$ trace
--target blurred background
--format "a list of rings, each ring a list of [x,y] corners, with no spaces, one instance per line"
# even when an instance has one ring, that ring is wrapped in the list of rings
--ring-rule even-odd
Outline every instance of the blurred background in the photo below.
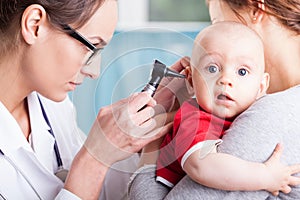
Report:
[[[77,118],[79,126],[87,135],[100,108],[104,106],[109,105],[118,100],[126,97],[133,93],[141,90],[149,80],[153,62],[155,58],[169,66],[183,56],[190,56],[195,35],[210,23],[207,7],[204,0],[118,0],[119,8],[119,22],[113,38],[102,54],[101,71],[100,77],[96,80],[86,79],[82,85],[69,95],[77,110]]]

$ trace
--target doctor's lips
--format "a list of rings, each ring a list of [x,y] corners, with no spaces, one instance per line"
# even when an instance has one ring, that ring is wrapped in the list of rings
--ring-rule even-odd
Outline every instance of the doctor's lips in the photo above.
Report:
[[[77,86],[81,85],[81,83],[71,82],[69,82],[70,88],[71,86],[70,90],[75,90]]]
[[[77,86],[82,84],[83,83],[70,82],[69,83]]]

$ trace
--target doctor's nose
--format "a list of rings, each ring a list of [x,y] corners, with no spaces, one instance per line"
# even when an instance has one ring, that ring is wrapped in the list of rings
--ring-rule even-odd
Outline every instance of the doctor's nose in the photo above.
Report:
[[[96,62],[95,60],[91,63],[82,67],[81,72],[83,75],[88,77],[92,79],[97,79],[99,77],[100,71],[101,61],[101,57],[99,57]]]

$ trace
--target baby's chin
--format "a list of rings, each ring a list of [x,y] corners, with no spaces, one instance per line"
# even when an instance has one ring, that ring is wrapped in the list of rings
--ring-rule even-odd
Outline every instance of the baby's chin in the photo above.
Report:
[[[235,112],[229,111],[231,110],[223,109],[225,110],[221,112],[221,111],[216,112],[216,111],[211,112],[216,116],[222,119],[231,121],[237,117],[235,116],[239,115]]]

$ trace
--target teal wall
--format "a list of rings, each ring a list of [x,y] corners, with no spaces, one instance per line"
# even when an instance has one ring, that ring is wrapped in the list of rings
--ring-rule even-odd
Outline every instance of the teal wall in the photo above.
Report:
[[[77,116],[79,127],[87,134],[100,108],[110,104],[133,93],[141,90],[148,81],[152,68],[152,64],[155,59],[162,61],[168,66],[176,61],[183,56],[190,56],[194,39],[199,31],[187,32],[178,32],[170,30],[162,29],[147,28],[147,29],[124,32],[116,32],[111,42],[105,49],[102,54],[101,72],[100,77],[96,80],[92,80],[86,79],[82,85],[69,95],[77,110]],[[200,30],[204,27],[199,27]]]

